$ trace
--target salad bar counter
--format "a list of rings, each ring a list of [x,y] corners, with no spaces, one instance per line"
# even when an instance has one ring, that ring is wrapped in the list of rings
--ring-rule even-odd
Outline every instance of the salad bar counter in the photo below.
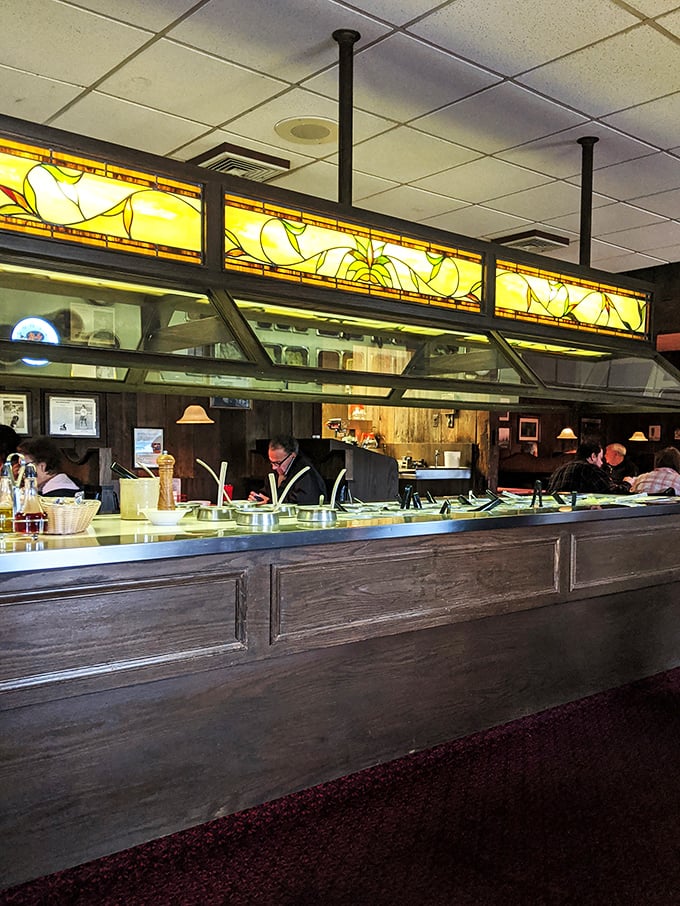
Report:
[[[671,668],[680,662],[680,506],[671,499],[578,497],[566,500],[491,494],[483,498],[438,499],[407,510],[390,503],[265,513],[245,520],[243,504],[208,520],[190,508],[171,526],[98,515],[79,535],[0,535],[3,658],[0,664],[0,876],[5,887],[188,827],[401,755]]]

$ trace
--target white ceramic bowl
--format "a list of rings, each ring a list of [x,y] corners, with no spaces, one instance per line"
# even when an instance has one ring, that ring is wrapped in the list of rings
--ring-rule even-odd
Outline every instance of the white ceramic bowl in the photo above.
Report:
[[[188,513],[187,509],[182,508],[171,510],[145,509],[142,511],[144,515],[149,521],[155,525],[176,525]]]

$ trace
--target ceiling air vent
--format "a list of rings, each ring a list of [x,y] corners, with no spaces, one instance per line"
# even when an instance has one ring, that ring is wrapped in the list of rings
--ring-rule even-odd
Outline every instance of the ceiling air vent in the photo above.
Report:
[[[186,162],[221,172],[225,174],[260,182],[265,182],[282,173],[287,172],[290,168],[290,161],[228,143],[225,142],[197,156],[190,158]]]
[[[492,239],[493,242],[512,248],[532,252],[540,253],[570,246],[569,238],[538,230],[530,230],[523,232],[517,233]]]

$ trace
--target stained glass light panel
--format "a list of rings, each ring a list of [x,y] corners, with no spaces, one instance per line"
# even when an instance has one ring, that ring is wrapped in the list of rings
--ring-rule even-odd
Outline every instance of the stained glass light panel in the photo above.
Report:
[[[495,314],[500,317],[545,324],[608,335],[620,335],[641,339],[648,338],[649,296],[643,292],[628,290],[588,280],[583,280],[506,261],[498,261],[496,268],[496,291]]]
[[[203,262],[203,203],[201,186],[174,180],[43,147],[16,142],[0,137],[0,229],[132,253],[199,264]]]
[[[225,268],[370,295],[444,306],[454,309],[478,312],[481,306],[482,290],[482,257],[477,254],[318,215],[229,195],[225,199]]]

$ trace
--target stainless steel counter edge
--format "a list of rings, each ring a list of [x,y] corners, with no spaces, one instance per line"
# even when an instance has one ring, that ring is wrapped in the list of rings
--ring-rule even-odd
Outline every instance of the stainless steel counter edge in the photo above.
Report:
[[[318,529],[301,529],[295,524],[282,526],[276,531],[264,533],[238,533],[231,529],[201,529],[202,537],[193,536],[188,529],[172,528],[168,530],[139,522],[139,530],[127,538],[123,535],[104,534],[96,518],[93,524],[94,533],[72,536],[41,535],[36,541],[24,540],[29,549],[19,551],[7,549],[8,539],[17,539],[16,535],[0,536],[0,566],[2,575],[92,565],[229,553],[381,539],[387,539],[514,528],[531,525],[559,525],[564,523],[627,519],[643,519],[651,516],[680,514],[679,504],[655,502],[653,506],[584,509],[576,511],[544,512],[538,510],[517,515],[496,515],[484,512],[450,516],[416,513],[394,517],[387,515],[374,519],[359,519]],[[114,517],[100,517],[110,523]],[[65,538],[69,546],[63,546]]]

